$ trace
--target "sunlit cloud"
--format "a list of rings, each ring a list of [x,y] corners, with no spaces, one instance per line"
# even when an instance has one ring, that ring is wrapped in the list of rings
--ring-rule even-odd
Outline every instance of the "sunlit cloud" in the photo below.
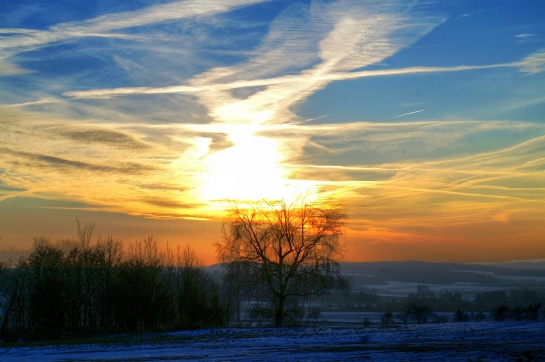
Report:
[[[252,134],[263,130],[255,127],[270,123],[284,123],[295,119],[290,108],[335,80],[374,76],[373,71],[356,74],[349,72],[377,62],[392,54],[437,26],[443,20],[433,17],[421,16],[417,20],[408,20],[411,9],[404,6],[372,6],[365,9],[341,2],[332,4],[312,4],[313,9],[298,5],[291,6],[276,18],[267,35],[259,47],[255,57],[251,57],[247,62],[230,67],[214,68],[197,76],[184,85],[157,88],[139,87],[104,90],[72,91],[64,95],[77,98],[98,98],[124,95],[182,93],[194,94],[207,109],[211,119],[220,124],[244,125],[245,131],[241,133],[240,128],[225,129],[225,133],[233,146],[203,159],[203,164],[212,164],[213,174],[205,172],[204,179],[223,179],[218,173],[231,178],[231,183],[237,184],[240,190],[248,189],[243,181],[254,178],[253,173],[256,169],[268,171],[259,173],[264,179],[275,180],[277,190],[283,182],[287,183],[286,173],[280,166],[281,160],[274,144],[266,150],[276,149],[271,152],[265,150],[264,145],[275,141],[258,138]],[[245,166],[236,170],[221,170],[218,164],[231,168],[250,151],[257,164],[249,166],[247,156]],[[234,90],[250,87],[264,87],[240,100],[233,94]],[[205,189],[218,189],[219,184],[212,184],[208,181],[203,183],[206,197],[210,198],[213,194]],[[266,76],[287,73],[291,74],[270,78]],[[262,67],[261,64],[274,64],[274,67]],[[354,33],[353,28],[361,29]],[[259,149],[261,154],[254,154]]]
[[[3,197],[24,196],[35,196],[50,197],[54,195],[64,195],[92,205],[107,205],[105,210],[138,213],[144,212],[145,197],[156,193],[156,184],[161,184],[163,188],[168,189],[168,181],[163,174],[169,163],[175,156],[174,152],[156,145],[152,145],[137,139],[134,135],[120,128],[116,130],[96,124],[77,124],[65,120],[45,117],[41,114],[5,107],[1,110],[2,118],[0,125],[4,132],[0,136],[2,146],[0,152],[4,173],[4,181],[11,185],[28,185],[24,188],[19,187],[21,191]],[[172,194],[182,194],[185,190],[176,183],[172,183],[170,189]],[[143,185],[138,186],[130,182],[136,176]],[[156,212],[158,217],[165,212]]]
[[[454,26],[449,17],[417,2],[375,1],[315,1],[275,4],[264,1],[187,1],[164,2],[134,10],[48,25],[42,29],[0,28],[0,72],[13,88],[1,89],[0,126],[0,201],[19,196],[76,201],[97,209],[161,219],[219,220],[228,199],[290,198],[299,193],[310,193],[344,206],[350,213],[349,236],[369,239],[369,245],[449,242],[471,243],[476,238],[455,229],[479,230],[511,223],[529,225],[544,208],[545,129],[542,122],[520,116],[545,105],[539,82],[545,71],[545,51],[529,47],[513,56],[476,61],[462,57],[419,59],[419,49],[438,46],[429,40],[442,27]],[[332,94],[341,111],[330,113],[319,105],[322,94]],[[261,4],[282,9],[267,15],[267,20],[256,21],[252,12]],[[497,101],[490,92],[514,83],[512,92]],[[534,37],[532,30],[520,30],[513,42]],[[375,98],[373,92],[383,84],[389,85],[385,96]],[[462,118],[455,108],[461,104],[468,109]],[[311,113],[302,108],[313,101],[316,106]],[[448,89],[457,81],[459,95]],[[377,115],[365,112],[372,107],[379,108]],[[360,104],[349,97],[361,97]]]

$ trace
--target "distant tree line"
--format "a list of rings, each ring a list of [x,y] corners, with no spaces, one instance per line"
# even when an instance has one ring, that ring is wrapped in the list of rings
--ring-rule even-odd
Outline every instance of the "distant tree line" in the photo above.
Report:
[[[78,223],[78,245],[53,245],[45,238],[35,238],[35,245],[28,257],[19,260],[14,267],[3,267],[0,276],[0,339],[7,340],[17,338],[52,338],[99,333],[174,330],[227,325],[229,317],[227,303],[223,300],[221,286],[198,265],[194,252],[188,248],[159,252],[156,240],[152,236],[130,243],[127,251],[123,250],[121,242],[111,237],[98,240],[93,246],[90,242],[94,224],[82,226]]]
[[[517,321],[535,321],[545,318],[545,309],[542,304],[545,300],[545,291],[543,287],[531,288],[524,287],[518,289],[476,292],[473,299],[467,299],[463,297],[461,292],[456,290],[443,290],[439,292],[435,292],[426,285],[419,285],[415,293],[411,293],[408,297],[384,297],[377,294],[376,290],[367,288],[347,295],[330,295],[320,298],[320,302],[327,309],[353,311],[382,312],[381,323],[385,325],[397,322],[405,324],[412,322],[420,324],[430,322],[445,322],[449,321],[458,322],[481,321],[485,320],[502,321],[512,320]],[[453,313],[451,318],[446,316],[447,312]]]

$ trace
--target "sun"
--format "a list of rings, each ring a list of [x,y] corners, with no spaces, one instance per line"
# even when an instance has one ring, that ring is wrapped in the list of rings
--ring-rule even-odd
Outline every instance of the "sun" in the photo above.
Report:
[[[262,136],[257,136],[254,128],[246,125],[230,129],[229,138],[233,146],[209,155],[203,161],[204,170],[201,176],[199,191],[200,197],[208,202],[224,200],[243,202],[263,199],[288,200],[296,197],[301,192],[299,183],[289,179],[288,172],[281,167],[282,159],[277,142],[273,139]]]

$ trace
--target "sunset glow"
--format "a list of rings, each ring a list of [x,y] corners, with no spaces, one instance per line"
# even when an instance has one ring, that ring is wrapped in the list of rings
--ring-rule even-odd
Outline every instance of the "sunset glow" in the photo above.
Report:
[[[308,201],[330,202],[348,213],[346,260],[482,261],[544,258],[545,188],[545,6],[539,1],[474,2],[327,1],[195,0],[122,2],[114,6],[101,0],[57,6],[48,1],[25,0],[0,4],[0,248],[29,248],[33,236],[46,236],[54,240],[74,237],[74,218],[96,222],[98,233],[130,240],[152,234],[169,245],[192,245],[208,264],[216,261],[211,247],[219,233],[224,212],[229,203],[264,199],[291,200],[304,194]]]
[[[241,128],[240,130],[229,137],[234,145],[230,147],[207,156],[203,161],[206,171],[201,174],[201,179],[200,193],[205,201],[228,199],[233,200],[258,200],[262,198],[282,198],[284,182],[284,173],[280,166],[280,157],[274,140],[263,137],[257,137]]]

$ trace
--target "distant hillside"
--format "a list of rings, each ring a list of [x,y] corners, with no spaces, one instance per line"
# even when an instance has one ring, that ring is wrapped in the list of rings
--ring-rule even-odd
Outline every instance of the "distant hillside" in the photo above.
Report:
[[[517,269],[536,270],[545,271],[545,260],[538,260],[534,261],[517,261],[498,263],[484,264],[486,265],[497,266],[497,267],[513,269]]]
[[[340,263],[341,272],[345,274],[350,275],[355,285],[383,285],[390,281],[424,284],[438,284],[449,285],[457,283],[465,283],[487,285],[493,285],[502,283],[502,278],[515,277],[520,279],[529,278],[544,278],[543,283],[545,283],[545,267],[539,268],[540,263],[526,262],[490,264],[440,263],[434,263],[419,261],[398,261],[396,262],[346,262]],[[208,271],[219,275],[225,271],[221,263],[207,267]]]
[[[341,271],[351,276],[356,284],[380,285],[390,281],[427,284],[452,284],[456,283],[495,284],[499,282],[499,277],[505,277],[509,276],[522,278],[526,277],[531,278],[541,277],[545,278],[545,269],[541,269],[521,268],[517,268],[512,265],[508,267],[478,264],[450,263],[431,263],[419,261],[403,261],[401,262],[363,262],[341,263]]]

